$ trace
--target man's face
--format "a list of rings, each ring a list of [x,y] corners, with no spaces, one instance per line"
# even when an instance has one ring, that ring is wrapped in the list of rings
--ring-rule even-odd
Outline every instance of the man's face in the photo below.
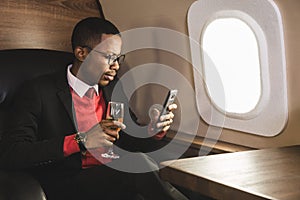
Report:
[[[113,80],[117,73],[120,67],[118,62],[113,62],[116,57],[120,55],[121,51],[122,42],[121,37],[117,35],[107,34],[103,34],[101,38],[101,42],[93,48],[90,52],[87,57],[82,64],[79,72],[86,82],[91,85],[98,83],[100,86],[105,86],[109,84],[109,82]]]

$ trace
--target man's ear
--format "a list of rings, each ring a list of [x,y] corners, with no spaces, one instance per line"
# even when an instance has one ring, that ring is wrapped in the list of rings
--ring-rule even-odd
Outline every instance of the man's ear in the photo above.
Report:
[[[78,46],[74,49],[74,54],[77,59],[82,62],[84,61],[88,54],[88,50],[85,48]]]

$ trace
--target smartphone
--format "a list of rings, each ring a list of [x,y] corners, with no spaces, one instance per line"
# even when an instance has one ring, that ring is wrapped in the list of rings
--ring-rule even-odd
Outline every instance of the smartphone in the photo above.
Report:
[[[168,106],[172,104],[174,102],[177,95],[178,91],[177,89],[171,89],[173,90],[169,90],[168,94],[165,100],[163,105],[163,109],[162,109],[158,119],[158,122],[160,122],[160,117],[165,114],[168,113]]]

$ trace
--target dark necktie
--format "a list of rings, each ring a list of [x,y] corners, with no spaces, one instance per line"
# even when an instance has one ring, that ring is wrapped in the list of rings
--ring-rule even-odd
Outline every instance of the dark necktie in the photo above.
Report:
[[[86,96],[92,99],[95,93],[95,89],[93,88],[89,88],[87,92],[85,93],[85,97]]]

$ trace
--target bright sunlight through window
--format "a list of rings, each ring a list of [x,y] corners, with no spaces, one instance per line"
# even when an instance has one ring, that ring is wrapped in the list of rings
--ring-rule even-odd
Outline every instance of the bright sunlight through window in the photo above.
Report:
[[[255,108],[259,101],[261,96],[261,77],[260,70],[259,53],[257,41],[255,34],[247,24],[241,20],[236,18],[222,18],[212,21],[206,28],[202,37],[203,51],[204,49],[203,58],[204,74],[206,81],[208,92],[215,105],[220,109],[226,112],[243,114],[249,112]],[[213,80],[219,76],[223,84],[225,99],[225,105],[223,100],[214,95],[215,92],[211,92],[216,81]],[[216,70],[210,70],[213,66]],[[216,76],[216,71],[220,74]],[[210,64],[213,63],[214,66]]]

